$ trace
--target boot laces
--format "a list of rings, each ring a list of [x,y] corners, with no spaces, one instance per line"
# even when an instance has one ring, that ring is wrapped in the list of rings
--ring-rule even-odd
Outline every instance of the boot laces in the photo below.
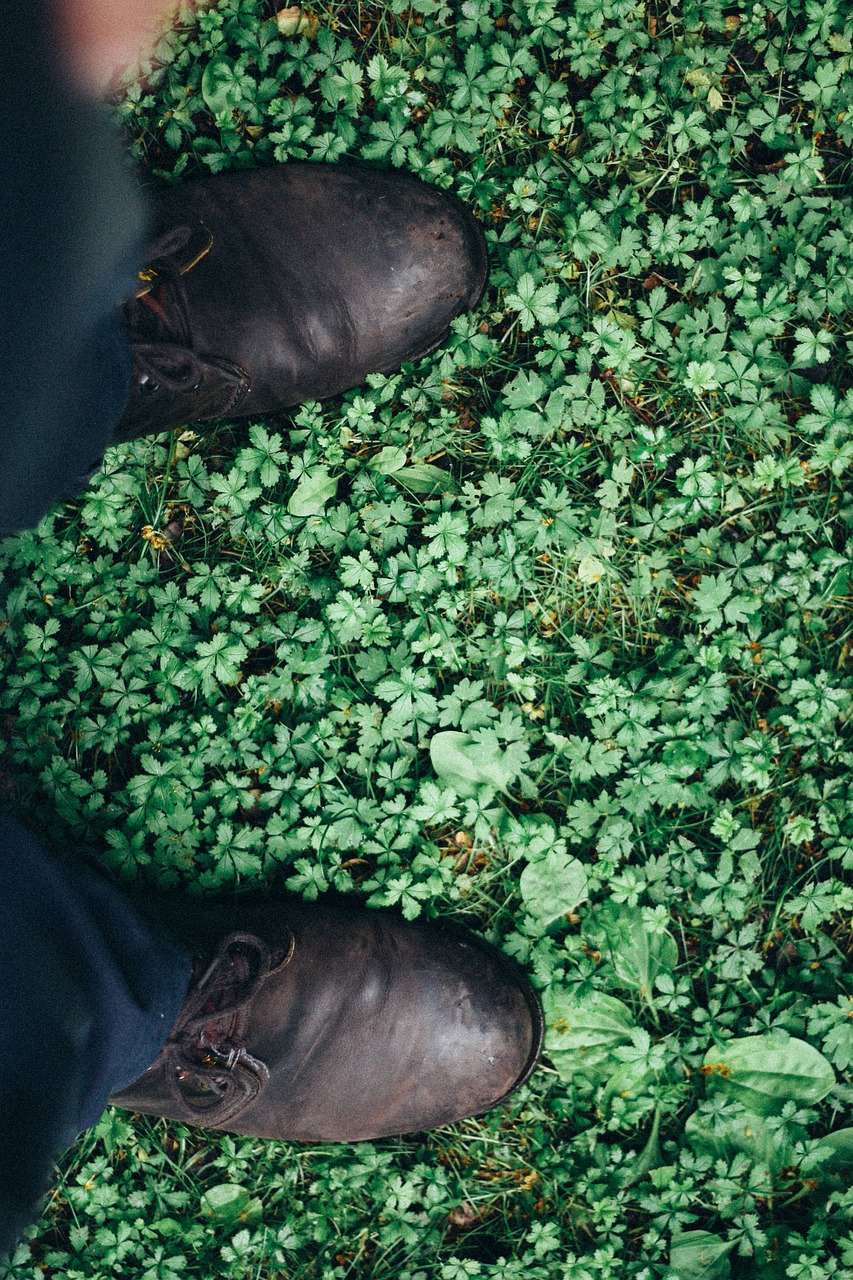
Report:
[[[158,1065],[165,1067],[173,1097],[191,1117],[208,1126],[221,1124],[251,1103],[265,1087],[270,1077],[267,1066],[248,1052],[245,1041],[250,1003],[268,977],[286,964],[293,953],[293,938],[288,949],[273,954],[265,941],[251,933],[235,932],[222,939],[210,964],[195,982]]]
[[[134,374],[140,393],[150,394],[161,389],[177,392],[189,392],[197,389],[203,377],[204,365],[194,351],[186,289],[182,278],[208,251],[212,243],[210,234],[200,223],[198,227],[178,226],[167,231],[149,247],[149,266],[140,273],[141,290],[125,304],[125,316],[133,354]]]

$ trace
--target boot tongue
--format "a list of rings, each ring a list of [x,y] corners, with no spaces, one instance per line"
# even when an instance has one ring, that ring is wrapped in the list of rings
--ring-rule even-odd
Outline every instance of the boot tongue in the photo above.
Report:
[[[233,933],[222,940],[208,966],[197,978],[182,1012],[174,1038],[193,1031],[209,1019],[220,1019],[241,1009],[247,1005],[272,969],[272,959],[269,947],[260,937],[246,933]]]
[[[175,279],[186,274],[208,253],[213,243],[212,232],[199,220],[195,225],[182,224],[168,229],[152,242],[147,253],[148,265],[139,272],[140,287],[136,296],[140,296],[148,291],[155,282],[164,279]]]
[[[140,286],[134,297],[125,304],[125,318],[132,342],[151,343],[169,343],[192,348],[192,337],[186,295],[181,280],[209,251],[213,243],[212,233],[200,222],[194,226],[182,225],[170,228],[152,242],[148,250],[146,267],[138,273]]]
[[[178,347],[190,345],[191,338],[187,318],[187,310],[180,285],[175,282],[159,280],[151,284],[147,292],[132,299],[125,307],[125,314],[132,342],[174,344]]]

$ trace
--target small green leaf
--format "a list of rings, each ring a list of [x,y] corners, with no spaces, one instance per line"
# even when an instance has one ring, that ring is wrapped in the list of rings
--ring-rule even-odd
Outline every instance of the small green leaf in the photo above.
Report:
[[[831,1172],[839,1169],[853,1169],[853,1128],[847,1127],[829,1133],[819,1139],[818,1144],[813,1154],[821,1157],[820,1162],[815,1161],[814,1166],[819,1175],[821,1170],[825,1169]],[[803,1160],[803,1174],[809,1173],[810,1167]]]

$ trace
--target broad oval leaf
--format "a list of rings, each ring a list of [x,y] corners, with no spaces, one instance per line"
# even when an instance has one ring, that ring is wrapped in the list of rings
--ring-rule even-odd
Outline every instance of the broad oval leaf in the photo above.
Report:
[[[615,971],[622,981],[638,990],[643,997],[651,992],[655,980],[660,973],[672,974],[678,958],[677,945],[669,931],[651,932],[641,918],[635,914],[623,939],[625,946],[616,945],[611,952]]]
[[[458,731],[443,731],[433,735],[430,741],[430,757],[433,768],[437,776],[451,787],[462,797],[474,797],[483,780],[479,768],[470,759],[465,750],[472,744],[469,735]]]
[[[741,1113],[722,1123],[718,1117],[712,1129],[699,1112],[694,1112],[685,1123],[684,1135],[697,1153],[709,1154],[716,1158],[730,1160],[734,1152],[739,1152],[764,1165],[775,1175],[794,1162],[794,1148],[789,1138],[768,1127],[765,1118],[749,1113]]]
[[[787,1100],[813,1104],[825,1097],[836,1084],[835,1073],[829,1061],[816,1049],[805,1041],[775,1031],[759,1035],[736,1038],[709,1050],[705,1057],[702,1071],[720,1089],[741,1101],[747,1109],[759,1115],[769,1115],[780,1110]]]
[[[388,445],[384,447],[369,459],[367,465],[369,469],[383,475],[391,475],[398,472],[405,467],[407,458],[406,450],[401,447]]]
[[[212,1186],[201,1197],[201,1210],[212,1217],[219,1219],[233,1219],[246,1212],[251,1202],[251,1196],[249,1190],[238,1184],[225,1183]]]
[[[528,913],[545,926],[576,909],[588,897],[588,878],[586,870],[578,859],[556,849],[550,849],[545,856],[527,865],[521,873],[520,888]]]
[[[393,478],[411,492],[423,495],[444,492],[454,493],[458,491],[458,486],[454,478],[447,472],[431,464],[414,464],[393,472]]]
[[[290,38],[302,35],[310,39],[316,34],[319,23],[315,14],[311,11],[303,8],[299,5],[294,5],[282,9],[274,16],[279,34],[286,38]]]
[[[735,1241],[726,1241],[707,1231],[697,1230],[672,1235],[669,1263],[681,1280],[727,1280],[731,1273],[728,1255],[735,1246]]]
[[[440,731],[430,738],[430,755],[433,768],[439,778],[453,788],[460,797],[469,798],[476,795],[479,787],[489,786],[501,791],[507,786],[514,775],[514,770],[506,763],[503,752],[497,747],[485,746],[474,739],[468,734],[457,731]]]
[[[336,495],[338,484],[338,477],[331,477],[327,467],[318,467],[299,482],[288,503],[288,511],[292,516],[304,518],[322,514],[325,507]]]
[[[616,1064],[611,1052],[615,1047],[630,1042],[632,1031],[636,1025],[631,1011],[622,1001],[598,991],[581,994],[565,988],[552,986],[543,993],[543,1002],[546,1024],[546,1050],[561,1078],[568,1081],[579,1071],[599,1082],[609,1078]]]
[[[637,991],[645,998],[650,997],[656,978],[661,974],[672,974],[678,959],[677,943],[667,930],[652,930],[640,913],[628,907],[608,902],[591,915],[585,932],[608,957],[618,978],[628,987]]]
[[[230,58],[219,56],[211,59],[204,68],[201,80],[201,93],[207,107],[215,114],[234,110],[234,65]]]

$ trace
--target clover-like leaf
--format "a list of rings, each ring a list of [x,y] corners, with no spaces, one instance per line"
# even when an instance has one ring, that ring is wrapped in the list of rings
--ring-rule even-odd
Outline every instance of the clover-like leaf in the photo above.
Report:
[[[543,326],[556,324],[560,316],[556,305],[559,295],[559,285],[554,280],[538,285],[531,273],[523,273],[516,282],[516,291],[508,294],[506,298],[507,306],[518,313],[521,329],[528,332],[538,324]]]

